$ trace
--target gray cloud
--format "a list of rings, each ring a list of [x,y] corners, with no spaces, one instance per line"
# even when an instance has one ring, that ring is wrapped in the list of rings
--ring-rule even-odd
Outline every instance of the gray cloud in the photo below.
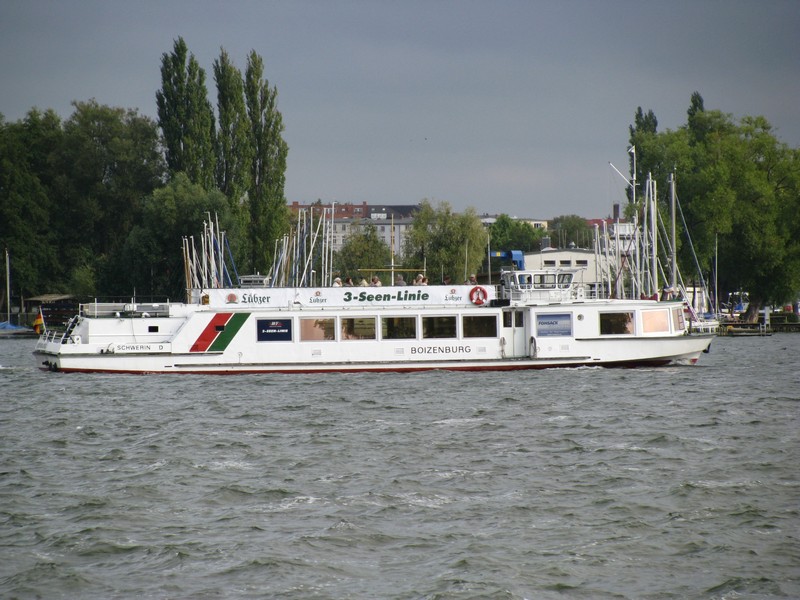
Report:
[[[736,116],[764,114],[789,145],[800,146],[800,35],[800,10],[794,1],[755,2],[700,0],[693,2],[564,1],[246,2],[181,1],[128,3],[120,1],[44,2],[5,2],[0,10],[0,110],[8,121],[22,118],[31,107],[53,108],[65,118],[71,113],[70,101],[94,98],[101,103],[138,109],[155,117],[155,93],[160,85],[160,57],[182,35],[204,69],[212,89],[212,63],[223,46],[242,69],[251,48],[264,58],[266,76],[278,89],[290,150],[286,192],[288,200],[415,203],[424,198],[450,202],[454,207],[540,218],[575,213],[590,217],[610,215],[612,204],[622,199],[623,182],[608,167],[609,160],[626,172],[628,127],[638,106],[655,111],[662,129],[682,126],[692,91],[701,91],[707,106]]]

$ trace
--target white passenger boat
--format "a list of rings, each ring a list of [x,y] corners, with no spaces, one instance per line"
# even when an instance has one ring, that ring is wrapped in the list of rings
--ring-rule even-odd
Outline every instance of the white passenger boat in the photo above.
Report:
[[[549,270],[504,271],[499,285],[459,285],[368,287],[195,287],[188,290],[186,303],[83,303],[63,333],[49,332],[38,340],[34,353],[42,369],[63,372],[164,373],[201,374],[360,372],[442,370],[517,370],[583,366],[628,367],[694,363],[709,346],[713,335],[689,334],[682,303],[645,300],[588,299],[583,286],[575,281],[576,270]]]

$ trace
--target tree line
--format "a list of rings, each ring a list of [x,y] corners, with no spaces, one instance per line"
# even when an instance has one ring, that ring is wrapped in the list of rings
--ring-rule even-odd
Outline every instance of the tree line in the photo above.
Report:
[[[287,232],[291,223],[284,192],[288,151],[276,88],[265,79],[263,59],[252,51],[242,73],[223,48],[212,66],[217,106],[210,103],[205,73],[181,37],[161,59],[161,88],[156,92],[157,121],[132,110],[106,106],[92,100],[73,103],[74,112],[65,121],[51,110],[31,109],[21,121],[7,122],[0,114],[0,245],[11,253],[14,294],[26,297],[47,292],[61,292],[83,297],[184,297],[181,236],[199,233],[209,214],[217,216],[231,243],[230,250],[240,273],[269,272],[275,242]],[[694,93],[684,126],[660,132],[655,114],[637,108],[628,141],[636,150],[636,182],[641,185],[648,173],[660,181],[676,171],[682,205],[702,271],[708,273],[718,255],[720,290],[746,289],[756,304],[786,302],[800,291],[800,170],[797,151],[780,142],[764,117],[746,117],[737,122],[729,115],[704,108],[701,96]],[[544,232],[502,214],[486,233],[473,208],[457,215],[446,202],[435,207],[423,199],[403,250],[403,267],[449,273],[455,281],[481,267],[489,239],[493,249],[537,250]],[[366,225],[350,238],[332,263],[340,273],[388,265],[390,251]],[[560,238],[579,242],[587,229],[580,216],[568,215],[555,219]],[[694,265],[687,245],[681,247],[680,261],[685,271]],[[660,210],[667,211],[666,186],[660,186]],[[630,204],[628,216],[642,207]]]
[[[800,151],[781,142],[766,118],[746,116],[738,121],[730,114],[706,109],[701,95],[695,91],[691,97],[685,124],[674,130],[658,131],[658,121],[652,110],[645,112],[639,106],[629,132],[631,178],[641,185],[649,175],[658,183],[658,207],[663,216],[668,219],[670,202],[666,183],[671,173],[675,175],[677,194],[683,218],[678,217],[679,241],[679,264],[684,274],[696,273],[698,267],[712,285],[716,280],[721,295],[738,290],[748,291],[750,298],[749,319],[753,318],[762,306],[796,302],[800,291]],[[643,207],[638,203],[628,205],[628,217]],[[641,197],[642,189],[637,187],[637,196]]]
[[[0,244],[12,254],[14,292],[25,297],[46,292],[61,292],[81,296],[154,296],[180,298],[184,295],[180,248],[182,236],[200,232],[209,214],[215,214],[228,233],[236,263],[247,272],[267,271],[271,263],[272,243],[288,228],[289,214],[284,195],[287,149],[281,112],[277,108],[277,89],[264,79],[263,60],[254,52],[249,53],[244,74],[237,68],[223,48],[212,66],[217,98],[216,112],[209,101],[205,73],[180,37],[171,52],[161,55],[161,87],[156,94],[157,122],[133,110],[104,106],[94,100],[73,103],[74,113],[64,121],[54,111],[31,109],[21,121],[8,122],[0,115]]]
[[[161,59],[161,88],[156,92],[157,121],[134,110],[107,106],[93,100],[73,102],[73,112],[65,121],[52,110],[31,109],[23,119],[8,123],[0,114],[0,245],[11,253],[14,294],[24,298],[43,293],[64,293],[82,297],[157,297],[180,298],[184,295],[181,256],[181,237],[202,231],[202,223],[213,214],[228,233],[234,262],[242,273],[269,272],[274,244],[291,226],[284,191],[288,149],[276,89],[264,77],[263,59],[254,51],[249,54],[243,74],[223,48],[212,66],[217,106],[210,103],[206,75],[181,37]],[[466,244],[466,269],[476,270],[481,264],[484,233],[473,210],[457,216],[446,203],[435,208],[424,202],[412,238],[419,247],[407,246],[406,251],[410,267],[422,268],[425,263],[464,264],[463,248]],[[387,266],[389,249],[367,231],[366,243],[356,235],[336,258],[334,267],[342,272],[358,267]],[[529,226],[504,217],[495,226],[498,243],[530,250],[538,238]]]

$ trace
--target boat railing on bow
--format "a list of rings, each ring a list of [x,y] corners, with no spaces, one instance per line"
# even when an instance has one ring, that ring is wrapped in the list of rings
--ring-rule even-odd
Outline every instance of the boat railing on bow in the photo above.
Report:
[[[79,304],[79,315],[95,318],[144,317],[168,317],[170,314],[170,303],[140,303],[135,301],[125,302],[93,302]]]

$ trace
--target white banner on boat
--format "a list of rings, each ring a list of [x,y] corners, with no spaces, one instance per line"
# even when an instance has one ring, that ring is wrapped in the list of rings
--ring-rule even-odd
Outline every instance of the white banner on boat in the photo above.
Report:
[[[485,286],[455,285],[457,286],[357,287],[328,288],[247,288],[202,290],[200,294],[208,296],[208,305],[215,307],[264,307],[287,308],[358,307],[365,306],[378,307],[432,305],[455,306],[478,306],[487,304],[496,297],[494,286]]]

